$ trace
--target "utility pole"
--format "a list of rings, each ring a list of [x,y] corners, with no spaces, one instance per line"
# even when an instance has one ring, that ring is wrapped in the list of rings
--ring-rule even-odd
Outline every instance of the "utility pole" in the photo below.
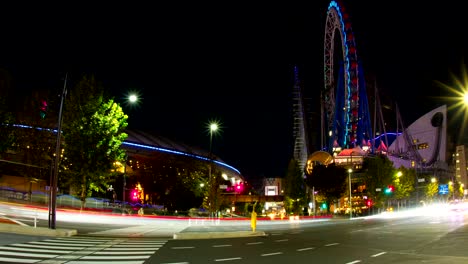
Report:
[[[56,229],[56,203],[58,175],[58,171],[59,161],[61,154],[60,152],[62,127],[62,116],[63,106],[67,91],[66,89],[67,77],[66,73],[63,90],[62,94],[58,120],[58,124],[56,144],[55,160],[54,161],[53,170],[51,174],[50,183],[50,191],[49,214],[49,229]]]

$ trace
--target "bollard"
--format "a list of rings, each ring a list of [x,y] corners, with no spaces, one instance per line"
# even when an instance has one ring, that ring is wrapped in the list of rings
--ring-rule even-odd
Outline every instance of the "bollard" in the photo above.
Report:
[[[257,201],[255,201],[255,202],[252,209],[251,218],[251,227],[253,232],[255,232],[256,228],[257,214],[255,211],[255,206],[256,208]]]
[[[257,214],[254,210],[251,214],[251,227],[253,232],[257,231],[256,230],[256,226]]]

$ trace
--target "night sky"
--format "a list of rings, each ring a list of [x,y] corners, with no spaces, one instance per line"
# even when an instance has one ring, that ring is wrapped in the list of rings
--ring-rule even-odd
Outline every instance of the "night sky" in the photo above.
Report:
[[[149,5],[112,2],[107,5],[88,4],[45,6],[2,6],[0,18],[0,66],[13,74],[15,91],[47,88],[60,90],[66,72],[75,81],[84,73],[93,73],[122,105],[125,95],[132,90],[137,92],[143,97],[138,107],[124,106],[124,111],[129,114],[129,128],[150,131],[174,140],[205,149],[209,148],[208,121],[220,120],[222,131],[213,138],[213,152],[227,163],[237,168],[246,177],[276,177],[284,175],[293,150],[292,130],[291,93],[293,85],[292,67],[297,64],[305,88],[312,101],[318,97],[323,84],[323,47],[326,11],[330,1],[312,1],[304,4],[261,5],[221,4],[154,4]],[[427,2],[423,5],[398,0],[394,1],[378,1],[345,1],[357,43],[357,53],[362,63],[366,77],[374,78],[385,101],[398,104],[403,119],[408,125],[427,112],[444,103],[441,97],[451,95],[435,83],[454,84],[452,73],[460,80],[466,54],[468,35],[464,25],[462,8],[456,7],[457,2],[451,0],[432,5]]]

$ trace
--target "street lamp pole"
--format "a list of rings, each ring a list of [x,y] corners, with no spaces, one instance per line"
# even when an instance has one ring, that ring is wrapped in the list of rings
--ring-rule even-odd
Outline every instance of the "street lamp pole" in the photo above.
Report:
[[[348,174],[349,190],[349,199],[350,215],[350,219],[352,219],[352,194],[351,181],[351,177],[352,169],[350,169],[352,168],[348,169]]]
[[[218,124],[216,123],[211,123],[209,127],[210,135],[209,155],[209,169],[208,167],[209,173],[209,192],[210,196],[213,200],[212,202],[211,198],[209,203],[210,209],[210,216],[213,216],[213,214],[215,210],[213,210],[213,206],[211,204],[216,198],[214,194],[214,188],[212,180],[212,159],[213,161],[212,154],[212,146],[213,132],[216,132],[218,128]],[[214,204],[214,209],[216,209],[216,204]]]
[[[125,212],[126,192],[126,169],[127,165],[128,155],[129,154],[125,153],[125,159],[123,177],[123,193],[121,211],[122,209],[122,216]],[[128,97],[127,99],[130,104],[133,104],[138,103],[139,99],[139,97],[137,94],[131,93]]]

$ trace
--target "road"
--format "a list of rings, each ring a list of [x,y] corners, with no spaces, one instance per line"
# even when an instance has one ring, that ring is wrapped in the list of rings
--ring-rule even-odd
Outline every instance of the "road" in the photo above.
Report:
[[[21,259],[22,263],[53,263],[75,263],[167,263],[257,263],[338,263],[342,264],[371,263],[468,263],[468,252],[465,245],[468,240],[468,211],[455,212],[441,208],[433,208],[427,213],[409,214],[390,213],[384,216],[350,219],[335,219],[327,221],[301,221],[285,223],[263,223],[257,227],[266,232],[268,236],[256,237],[185,240],[167,238],[145,237],[128,238],[93,236],[82,234],[68,238],[48,238],[36,237],[29,239],[23,236],[0,234],[1,247],[0,252],[0,261],[11,263],[4,258]],[[190,226],[182,232],[203,232],[204,226]],[[236,229],[231,226],[219,226],[218,229]],[[7,238],[11,243],[5,242]]]
[[[364,218],[347,221],[332,221],[313,224],[302,224],[292,228],[268,232],[268,237],[204,240],[170,240],[146,263],[213,263],[217,262],[230,263],[338,263],[346,264],[361,263],[468,263],[468,252],[465,245],[468,239],[467,213],[444,212],[439,214],[416,216],[408,216],[400,218]]]

